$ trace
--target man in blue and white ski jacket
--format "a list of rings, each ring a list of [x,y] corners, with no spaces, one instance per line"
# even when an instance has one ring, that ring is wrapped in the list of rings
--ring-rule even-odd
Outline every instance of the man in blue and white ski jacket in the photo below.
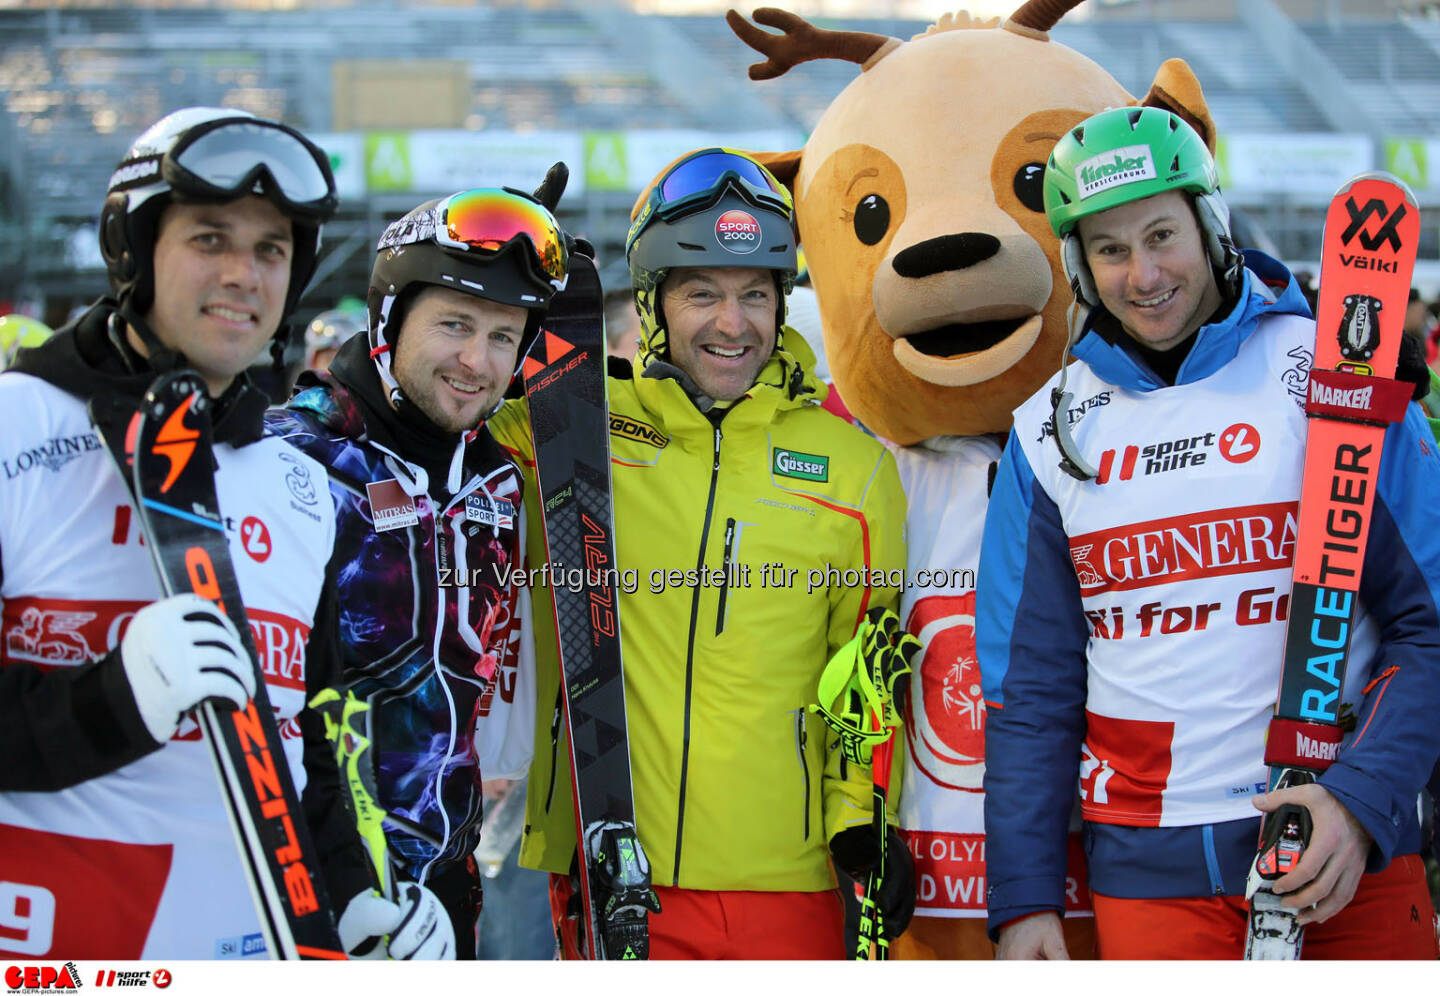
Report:
[[[1196,245],[1225,222],[1171,188],[1081,229],[1090,311],[1078,335],[1067,379],[1068,410],[1056,413],[1049,384],[1019,408],[993,490],[982,548],[976,633],[988,713],[986,797],[990,931],[1005,957],[1064,957],[1054,913],[1064,908],[1066,830],[1078,779],[1100,957],[1239,957],[1244,949],[1246,874],[1254,857],[1267,770],[1262,759],[1281,669],[1307,425],[1303,408],[1316,331],[1298,287],[1285,267],[1260,253],[1213,249],[1219,280],[1197,301],[1194,321],[1158,321],[1200,271],[1208,282],[1211,260],[1197,247],[1192,269],[1163,257],[1187,237]],[[1386,433],[1348,672],[1340,693],[1344,742],[1317,786],[1299,788],[1317,823],[1311,851],[1327,860],[1315,880],[1292,894],[1314,909],[1305,952],[1320,957],[1436,957],[1436,943],[1418,848],[1417,798],[1440,749],[1432,718],[1440,701],[1440,542],[1429,502],[1440,479],[1440,457],[1417,405]],[[1083,481],[1062,469],[1055,423],[1099,472]]]

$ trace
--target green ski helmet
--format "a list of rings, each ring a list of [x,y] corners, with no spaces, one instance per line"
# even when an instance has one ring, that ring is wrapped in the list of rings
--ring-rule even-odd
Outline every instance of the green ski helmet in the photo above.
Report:
[[[1175,189],[1191,193],[1198,221],[1221,293],[1228,297],[1238,291],[1243,261],[1231,237],[1228,207],[1220,194],[1214,161],[1204,141],[1192,127],[1177,115],[1159,107],[1109,108],[1076,125],[1058,141],[1048,161],[1043,180],[1043,202],[1052,230],[1062,239],[1062,263],[1076,298],[1093,307],[1100,302],[1076,229],[1079,219]]]

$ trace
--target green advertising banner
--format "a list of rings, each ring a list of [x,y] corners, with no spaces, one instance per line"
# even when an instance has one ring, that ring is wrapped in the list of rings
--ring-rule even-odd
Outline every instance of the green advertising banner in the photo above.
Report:
[[[1422,190],[1429,187],[1427,145],[1425,139],[1404,137],[1384,139],[1384,168],[1404,181],[1413,188]]]
[[[408,132],[366,132],[365,137],[364,153],[366,186],[371,192],[390,191],[406,191],[412,188],[412,173]]]
[[[624,191],[629,188],[627,147],[625,133],[617,131],[591,131],[584,134],[584,158],[586,186],[591,189]]]

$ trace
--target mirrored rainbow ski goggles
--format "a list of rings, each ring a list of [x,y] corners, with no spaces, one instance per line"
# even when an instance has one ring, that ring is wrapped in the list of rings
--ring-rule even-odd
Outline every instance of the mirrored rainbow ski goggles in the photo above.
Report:
[[[429,239],[444,247],[488,255],[496,254],[518,240],[528,243],[537,270],[558,287],[564,282],[567,270],[568,254],[563,231],[554,217],[543,205],[518,193],[496,188],[481,188],[457,193],[438,202],[427,215],[403,218],[391,225],[382,237],[376,249],[413,244]]]

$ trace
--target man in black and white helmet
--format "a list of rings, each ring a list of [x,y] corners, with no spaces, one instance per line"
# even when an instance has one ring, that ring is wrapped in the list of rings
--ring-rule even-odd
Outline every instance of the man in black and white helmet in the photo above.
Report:
[[[233,561],[283,742],[335,906],[368,894],[365,853],[343,804],[334,756],[307,698],[339,680],[338,620],[332,563],[333,511],[319,465],[263,431],[264,398],[244,371],[268,345],[278,357],[289,317],[314,269],[321,225],[336,203],[326,155],[296,130],[242,112],[191,107],[167,116],[141,135],[111,179],[99,233],[113,291],[0,377],[0,704],[0,879],[10,896],[0,951],[40,958],[215,958],[267,953],[210,760],[190,711],[204,699],[242,707],[255,691],[256,672],[231,621],[195,594],[161,597],[125,486],[88,418],[86,404],[94,396],[140,397],[159,373],[188,366],[200,374],[214,400],[216,483]],[[434,897],[416,891],[386,926],[392,956],[424,954],[437,917]]]
[[[534,685],[528,656],[521,657],[522,619],[529,611],[525,591],[507,580],[522,558],[522,474],[493,438],[485,422],[498,406],[567,271],[568,240],[544,202],[516,190],[487,188],[464,191],[420,205],[386,228],[378,244],[369,290],[369,332],[346,340],[325,375],[303,374],[290,405],[267,416],[271,428],[328,468],[335,503],[341,611],[355,623],[344,628],[346,684],[371,705],[368,735],[374,745],[379,802],[386,812],[385,843],[398,871],[433,888],[449,910],[460,958],[473,958],[481,889],[472,854],[478,841],[482,811],[481,779],[519,779],[528,768],[533,742]],[[552,205],[559,198],[561,167],[539,192]]]

